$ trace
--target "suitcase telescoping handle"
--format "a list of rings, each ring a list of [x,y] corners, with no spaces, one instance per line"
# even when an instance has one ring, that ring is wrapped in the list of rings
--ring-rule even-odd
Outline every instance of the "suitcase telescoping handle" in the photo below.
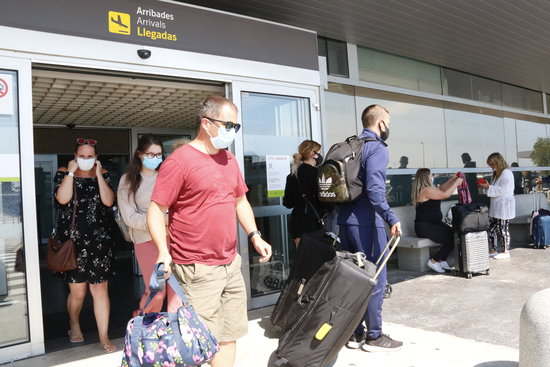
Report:
[[[380,256],[376,262],[375,265],[377,266],[377,270],[374,276],[375,281],[376,280],[386,264],[393,252],[397,246],[400,240],[400,235],[396,236],[392,236],[386,245]],[[390,248],[389,252],[388,252],[386,257],[385,254],[388,249],[389,248]]]

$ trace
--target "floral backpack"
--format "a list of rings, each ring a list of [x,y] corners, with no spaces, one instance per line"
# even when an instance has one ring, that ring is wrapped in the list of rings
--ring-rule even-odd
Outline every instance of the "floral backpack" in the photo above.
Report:
[[[162,312],[158,313],[150,313],[132,318],[127,325],[123,355],[121,367],[152,367],[163,366],[178,367],[197,366],[209,362],[219,350],[218,343],[207,327],[195,312],[184,292],[173,275],[168,278],[168,283],[180,298],[183,304],[175,313]],[[151,292],[144,308],[148,305],[157,292],[164,288],[164,277],[163,264],[155,264],[155,270],[151,278],[149,288]]]

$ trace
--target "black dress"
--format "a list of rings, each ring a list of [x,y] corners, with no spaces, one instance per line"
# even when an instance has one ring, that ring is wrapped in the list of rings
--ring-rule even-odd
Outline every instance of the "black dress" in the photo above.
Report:
[[[91,284],[98,284],[107,281],[113,274],[113,248],[114,243],[112,237],[113,230],[111,217],[112,209],[102,204],[100,196],[98,182],[96,177],[86,178],[74,177],[78,201],[75,225],[76,230],[74,235],[77,257],[77,268],[71,271],[56,274],[71,283],[78,283],[87,282]],[[59,212],[56,230],[58,238],[62,243],[70,237],[70,230],[73,208],[72,198],[66,205],[57,204]],[[55,185],[54,196],[67,172],[58,171],[54,179]],[[103,176],[109,185],[111,181],[109,173],[104,173]]]

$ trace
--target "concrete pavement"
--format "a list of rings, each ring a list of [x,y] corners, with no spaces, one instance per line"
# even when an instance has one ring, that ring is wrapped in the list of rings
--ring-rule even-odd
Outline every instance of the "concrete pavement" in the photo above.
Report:
[[[491,260],[491,276],[479,275],[470,280],[456,276],[402,271],[390,267],[388,278],[393,287],[393,295],[384,303],[384,332],[405,343],[401,351],[390,353],[369,353],[358,350],[342,349],[336,364],[337,367],[502,367],[517,367],[519,355],[519,317],[521,309],[529,296],[539,290],[550,287],[550,250],[537,250],[527,247],[512,248],[510,260]],[[249,334],[238,342],[237,367],[272,367],[279,334],[269,322],[272,307],[249,311]],[[91,366],[112,367],[120,365],[121,352],[106,355],[94,344],[77,347],[73,347],[34,358],[7,364],[14,367],[78,367]],[[115,343],[122,349],[123,340],[118,338]]]

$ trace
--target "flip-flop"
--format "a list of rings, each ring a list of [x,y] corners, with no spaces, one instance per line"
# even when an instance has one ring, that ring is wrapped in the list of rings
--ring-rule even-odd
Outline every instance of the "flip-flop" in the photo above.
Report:
[[[82,343],[84,342],[84,338],[83,335],[79,337],[77,337],[73,336],[71,330],[68,331],[69,341],[72,343]]]
[[[98,345],[100,349],[101,349],[107,354],[112,353],[116,351],[117,351],[117,347],[115,345],[111,344],[103,344],[99,343]]]

